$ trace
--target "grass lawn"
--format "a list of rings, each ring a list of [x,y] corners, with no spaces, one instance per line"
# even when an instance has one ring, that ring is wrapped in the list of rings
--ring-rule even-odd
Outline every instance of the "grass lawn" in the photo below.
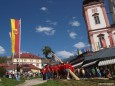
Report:
[[[18,84],[20,84],[24,82],[24,80],[17,81],[14,79],[4,78],[0,78],[1,79],[0,84],[0,86],[14,86]]]
[[[34,86],[115,86],[115,81],[113,80],[104,80],[92,79],[88,79],[86,80],[82,80],[78,81],[74,80],[49,80],[45,83],[37,85]],[[112,83],[113,84],[114,82],[114,85],[99,85],[99,83]]]

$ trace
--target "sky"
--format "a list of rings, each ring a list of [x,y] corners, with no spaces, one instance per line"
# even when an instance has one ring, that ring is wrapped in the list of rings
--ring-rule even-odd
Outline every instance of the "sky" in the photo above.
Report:
[[[61,58],[68,58],[68,57],[76,54],[77,49],[82,49],[82,50],[89,46],[87,34],[87,29],[82,12],[82,1],[84,0],[0,0],[0,56],[11,56],[11,42],[10,38],[9,33],[11,30],[11,26],[10,19],[14,18],[15,19],[21,19],[21,52],[25,52],[32,53],[39,56],[43,57],[43,55],[42,50],[44,46],[50,46],[53,51]]]

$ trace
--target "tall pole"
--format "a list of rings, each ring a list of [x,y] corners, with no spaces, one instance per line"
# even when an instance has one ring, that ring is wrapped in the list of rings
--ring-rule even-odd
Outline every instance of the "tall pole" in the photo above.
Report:
[[[21,43],[21,18],[20,20],[20,29],[19,33],[20,31],[19,38],[19,67],[20,65],[20,55]]]
[[[13,69],[12,71],[14,74],[15,70],[13,61],[14,59],[14,54],[12,52],[12,63]]]

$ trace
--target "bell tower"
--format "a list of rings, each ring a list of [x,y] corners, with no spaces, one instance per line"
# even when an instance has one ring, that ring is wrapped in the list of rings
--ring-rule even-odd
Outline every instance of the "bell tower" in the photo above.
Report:
[[[97,51],[104,48],[112,47],[113,45],[113,40],[112,33],[109,22],[106,12],[104,5],[104,4],[103,0],[84,0],[83,3],[83,14],[87,27],[88,35],[89,43],[91,44],[93,51]]]

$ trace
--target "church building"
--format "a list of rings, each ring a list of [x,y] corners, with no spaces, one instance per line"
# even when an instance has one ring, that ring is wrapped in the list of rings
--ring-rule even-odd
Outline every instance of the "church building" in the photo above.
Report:
[[[83,3],[83,14],[87,27],[88,37],[90,45],[91,43],[92,49],[94,52],[97,51],[101,50],[102,49],[111,47],[115,46],[115,27],[111,27],[110,23],[109,22],[108,15],[107,17],[106,9],[105,9],[103,0],[84,0]]]

